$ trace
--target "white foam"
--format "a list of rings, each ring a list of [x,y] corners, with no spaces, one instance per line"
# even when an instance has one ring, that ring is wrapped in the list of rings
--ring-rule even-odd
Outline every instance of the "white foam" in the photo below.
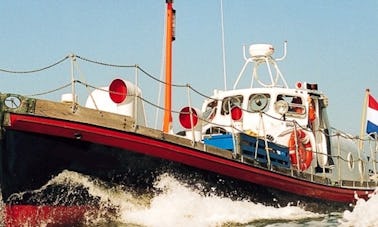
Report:
[[[174,178],[164,173],[156,183],[155,186],[163,190],[163,192],[152,199],[150,205],[141,209],[130,210],[121,214],[122,222],[127,223],[131,223],[155,227],[166,226],[218,226],[228,223],[237,223],[244,224],[263,219],[273,220],[278,219],[283,219],[294,220],[298,219],[319,217],[319,215],[309,212],[297,207],[290,206],[279,208],[270,207],[247,201],[234,201],[228,198],[223,198],[216,196],[204,196],[183,185]]]
[[[244,200],[236,201],[230,199],[217,196],[205,196],[200,193],[181,183],[173,177],[168,174],[161,175],[156,181],[154,187],[162,192],[156,195],[149,195],[135,196],[134,192],[127,191],[124,187],[117,187],[109,188],[102,181],[95,180],[90,177],[70,171],[64,171],[40,189],[35,192],[42,190],[51,184],[80,185],[86,188],[91,195],[100,198],[101,206],[97,214],[90,214],[87,218],[87,224],[100,224],[109,222],[109,219],[104,218],[109,206],[116,207],[116,215],[111,217],[110,221],[118,224],[147,226],[154,227],[179,226],[183,227],[188,226],[202,226],[207,227],[224,225],[228,223],[232,223],[245,224],[261,220],[297,220],[322,217],[322,215],[306,211],[298,207],[288,205],[285,207],[276,208]]]
[[[378,226],[378,216],[377,212],[378,208],[378,190],[376,189],[374,193],[370,195],[370,198],[366,201],[363,199],[358,199],[358,200],[355,207],[354,207],[353,211],[344,211],[342,219],[339,220],[341,226],[353,226],[357,227],[362,226],[360,227],[371,226]]]

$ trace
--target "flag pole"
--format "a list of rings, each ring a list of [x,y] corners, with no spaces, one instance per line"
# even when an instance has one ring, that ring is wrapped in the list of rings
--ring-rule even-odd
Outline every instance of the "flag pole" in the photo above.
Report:
[[[366,88],[365,95],[363,103],[362,113],[361,120],[360,135],[359,146],[359,150],[362,150],[363,148],[363,138],[365,133],[366,125],[366,115],[368,103],[368,98],[370,94],[370,90]]]

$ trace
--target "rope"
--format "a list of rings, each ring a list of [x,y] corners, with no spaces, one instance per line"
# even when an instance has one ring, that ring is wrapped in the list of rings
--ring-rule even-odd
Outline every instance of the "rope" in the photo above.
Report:
[[[19,71],[13,70],[1,69],[0,67],[0,71],[5,73],[20,74],[26,74],[39,72],[45,70],[46,70],[55,66],[63,62],[69,58],[69,56],[67,56],[62,59],[52,64],[45,67],[40,68],[38,69],[23,71]]]
[[[167,85],[168,83],[159,79],[151,74],[152,73],[149,73],[144,69],[138,65],[137,64],[131,65],[126,65],[112,64],[98,61],[89,59],[87,58],[76,55],[76,57],[84,61],[95,64],[111,67],[128,68],[136,68],[152,79],[160,83],[165,84]],[[176,87],[186,87],[189,85],[174,84],[170,84],[171,86]]]
[[[188,86],[191,90],[199,95],[208,99],[215,100],[213,101],[217,100],[215,101],[221,101],[220,99],[216,99],[206,95],[193,88],[190,84],[185,85]]]
[[[130,68],[137,67],[136,63],[135,65],[126,65],[112,64],[98,61],[89,59],[81,56],[75,55],[75,57],[87,62],[100,65],[111,67],[126,68]]]
[[[60,64],[65,61],[72,56],[78,59],[94,64],[96,64],[109,67],[126,68],[136,68],[150,78],[162,84],[163,84],[167,85],[168,83],[159,79],[148,72],[137,64],[131,65],[127,65],[115,64],[107,63],[102,61],[92,60],[88,58],[72,54],[74,55],[68,55],[54,63],[50,65],[41,68],[30,70],[23,70],[23,71],[4,69],[0,68],[0,72],[15,74],[27,74],[34,73],[46,70],[56,66]],[[171,86],[181,88],[188,87],[194,92],[203,97],[210,99],[212,99],[211,97],[204,94],[195,89],[189,84],[170,84]],[[62,88],[59,88],[52,91],[44,92],[45,93],[40,93],[41,95],[50,93],[60,89]],[[36,94],[32,96],[36,96],[40,94]],[[67,86],[68,85],[64,85],[63,88]]]
[[[44,95],[55,92],[59,90],[61,90],[67,87],[71,86],[71,83],[69,83],[67,84],[62,86],[55,89],[40,93],[28,95],[25,96],[29,96],[32,97]]]

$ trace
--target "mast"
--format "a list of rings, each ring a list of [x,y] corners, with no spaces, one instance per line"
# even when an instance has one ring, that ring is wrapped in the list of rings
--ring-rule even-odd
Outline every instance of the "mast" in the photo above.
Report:
[[[172,104],[171,100],[172,98],[172,43],[175,39],[174,32],[174,23],[175,11],[173,8],[173,0],[166,0],[167,7],[166,16],[166,46],[165,65],[166,63],[165,70],[165,98],[164,115],[163,128],[163,132],[167,133],[171,130],[172,126],[172,112],[171,114]]]

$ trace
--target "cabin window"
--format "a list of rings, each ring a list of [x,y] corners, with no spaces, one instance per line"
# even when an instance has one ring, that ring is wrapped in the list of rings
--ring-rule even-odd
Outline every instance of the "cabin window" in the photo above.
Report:
[[[242,108],[243,96],[241,95],[235,95],[237,96],[232,96],[224,98],[222,102],[222,108],[221,113],[222,115],[226,115],[229,114],[232,107],[237,106],[241,108]]]
[[[301,96],[297,96],[280,94],[280,95],[277,96],[277,100],[276,101],[284,100],[285,101],[288,103],[288,110],[287,114],[290,115],[295,116],[304,115],[306,112],[303,99]]]
[[[206,107],[204,114],[203,112],[203,117],[207,120],[212,120],[214,117],[216,113],[217,109],[217,102],[218,104],[217,100],[216,100],[209,102]]]
[[[248,106],[248,111],[255,112],[264,112],[268,110],[269,108],[270,98],[270,94],[253,94],[249,97]]]

